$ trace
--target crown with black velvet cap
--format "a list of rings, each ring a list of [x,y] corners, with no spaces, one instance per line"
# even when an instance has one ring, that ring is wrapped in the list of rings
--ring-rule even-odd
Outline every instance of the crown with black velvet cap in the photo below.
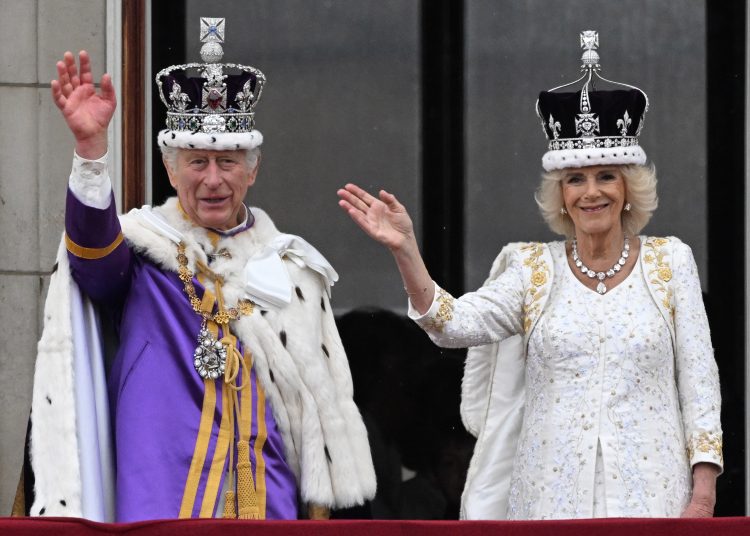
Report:
[[[205,63],[192,63],[170,66],[157,73],[156,80],[160,98],[167,107],[166,128],[158,133],[158,144],[169,147],[226,150],[251,149],[260,146],[264,137],[255,127],[255,109],[265,83],[265,77],[261,71],[251,66],[229,63],[219,63],[223,56],[222,44],[224,40],[226,23],[224,18],[211,18],[201,17],[200,22],[201,57]]]
[[[648,108],[648,96],[637,87],[603,78],[600,74],[599,55],[596,50],[599,46],[598,35],[596,31],[583,31],[580,37],[583,50],[581,69],[584,75],[575,81],[540,93],[536,106],[537,114],[541,120],[543,129],[549,141],[548,148],[542,159],[543,167],[546,171],[585,166],[623,164],[646,164],[646,155],[638,140]],[[594,85],[595,78],[623,88],[611,90],[595,90]],[[577,92],[562,92],[558,90],[577,84],[582,81],[584,86]]]

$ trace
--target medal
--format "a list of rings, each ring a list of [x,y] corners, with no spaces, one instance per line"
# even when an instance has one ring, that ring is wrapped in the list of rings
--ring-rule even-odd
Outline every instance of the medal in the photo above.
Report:
[[[185,250],[185,244],[181,242],[178,246],[178,274],[184,286],[184,290],[194,311],[201,316],[202,320],[193,357],[194,367],[202,379],[214,380],[225,374],[228,349],[225,344],[214,338],[207,328],[207,322],[211,321],[227,330],[230,320],[235,320],[244,315],[251,315],[254,309],[253,303],[248,300],[240,300],[236,306],[225,310],[220,306],[219,311],[214,314],[201,310],[201,301],[196,295],[194,286],[192,282],[193,274],[187,267],[188,261]],[[220,278],[211,273],[210,274],[216,283],[218,292],[220,292]]]
[[[197,344],[194,353],[194,366],[199,375],[204,379],[216,379],[223,375],[226,367],[227,350],[224,344],[214,338],[206,328],[206,321],[204,320],[198,335]]]

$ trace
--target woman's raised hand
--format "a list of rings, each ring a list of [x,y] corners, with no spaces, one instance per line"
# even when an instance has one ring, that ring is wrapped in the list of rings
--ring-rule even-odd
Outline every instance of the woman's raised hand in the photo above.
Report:
[[[344,188],[338,190],[339,204],[359,226],[371,237],[380,243],[388,247],[393,255],[402,277],[404,288],[412,304],[419,314],[424,314],[431,306],[435,292],[435,286],[421,256],[414,234],[412,221],[403,205],[390,193],[380,190],[377,198],[353,184],[347,184]]]
[[[405,208],[393,195],[381,189],[377,198],[373,196],[354,184],[348,184],[343,188],[338,190],[339,204],[349,215],[355,223],[367,233],[370,237],[394,251],[400,250],[405,244],[414,241],[414,234],[412,221]]]
[[[69,51],[64,54],[63,60],[56,63],[58,77],[51,82],[52,100],[60,110],[76,141],[76,151],[82,158],[95,159],[104,155],[107,151],[107,129],[116,109],[116,99],[111,77],[107,74],[103,74],[100,85],[101,90],[98,94],[93,82],[89,54],[84,51],[79,52],[80,72],[76,67],[74,55]]]

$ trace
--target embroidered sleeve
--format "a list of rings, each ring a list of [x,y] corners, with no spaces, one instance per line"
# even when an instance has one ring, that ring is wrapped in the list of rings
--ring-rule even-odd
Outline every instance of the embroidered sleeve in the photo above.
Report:
[[[676,342],[676,352],[675,361],[678,391],[683,418],[688,455],[691,465],[701,462],[709,462],[723,467],[722,434],[720,419],[721,400],[718,371],[714,358],[707,318],[705,311],[696,265],[689,247],[677,241],[674,248],[674,262],[672,271],[674,294],[674,311]]]
[[[456,298],[436,284],[434,297],[430,309],[421,317],[409,304],[409,317],[424,329],[435,343],[444,347],[466,347],[484,345],[504,339],[514,334],[523,333],[523,323],[522,318],[524,309],[522,269],[520,260],[515,253],[506,270],[496,279],[477,290]]]

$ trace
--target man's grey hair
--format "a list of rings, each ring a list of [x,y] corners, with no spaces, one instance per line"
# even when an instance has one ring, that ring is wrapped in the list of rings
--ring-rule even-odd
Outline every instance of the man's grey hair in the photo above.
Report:
[[[180,150],[186,150],[175,147],[160,146],[160,148],[164,162],[173,170],[176,168],[177,160],[177,156]],[[254,169],[257,164],[261,154],[260,147],[254,147],[256,148],[241,151],[245,153],[245,160],[249,170]]]

